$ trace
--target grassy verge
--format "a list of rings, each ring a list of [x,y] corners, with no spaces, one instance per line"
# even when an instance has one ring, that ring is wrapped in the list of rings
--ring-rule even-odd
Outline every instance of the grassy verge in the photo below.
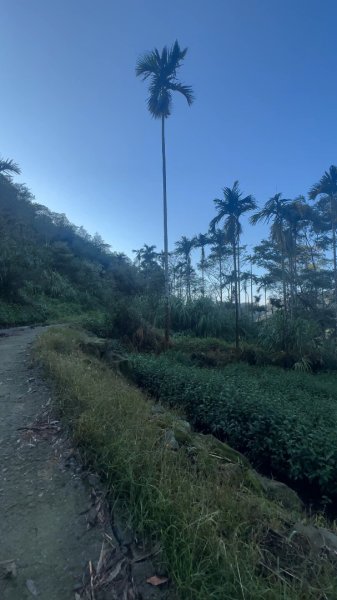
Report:
[[[258,489],[252,478],[252,471],[234,456],[231,460],[215,451],[209,438],[191,433],[176,452],[165,443],[167,429],[173,429],[180,416],[173,412],[157,416],[152,412],[153,403],[137,389],[98,360],[82,353],[83,334],[75,329],[47,331],[39,340],[36,347],[36,354],[45,371],[57,385],[59,409],[70,424],[76,441],[83,449],[87,457],[106,480],[109,489],[114,499],[118,498],[129,512],[133,527],[142,535],[160,541],[168,571],[181,600],[237,600],[278,599],[297,600],[325,598],[337,598],[337,586],[332,569],[327,561],[312,562],[298,553],[290,558],[274,555],[273,545],[268,542],[270,531],[278,531],[281,536],[285,535],[294,517],[277,504],[269,502]]]

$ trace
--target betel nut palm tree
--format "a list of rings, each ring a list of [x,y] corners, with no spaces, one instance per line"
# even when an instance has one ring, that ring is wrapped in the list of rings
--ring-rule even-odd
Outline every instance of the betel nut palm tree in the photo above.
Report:
[[[188,105],[191,105],[194,99],[193,91],[191,87],[183,84],[177,79],[177,71],[181,66],[187,52],[187,48],[181,49],[177,40],[170,49],[166,45],[160,53],[156,48],[139,58],[136,67],[136,76],[140,77],[144,80],[149,80],[149,94],[147,102],[148,109],[153,118],[161,120],[162,164],[163,196],[164,238],[164,261],[165,283],[165,339],[167,344],[169,340],[169,279],[168,256],[167,200],[166,175],[165,121],[171,115],[172,107],[172,96],[175,91],[186,98]]]
[[[264,222],[268,223],[272,220],[271,233],[271,237],[280,249],[281,259],[282,280],[283,292],[283,301],[284,313],[287,309],[286,273],[285,262],[285,230],[286,208],[291,202],[291,200],[282,198],[282,193],[278,193],[267,201],[264,207],[250,218],[250,221],[254,226],[260,222]]]
[[[309,198],[314,199],[318,196],[321,196],[321,208],[330,222],[330,228],[332,232],[332,245],[333,259],[334,281],[334,295],[336,319],[336,333],[337,331],[337,242],[336,238],[337,216],[337,166],[331,165],[328,171],[325,172],[319,181],[313,185],[309,193]]]
[[[214,203],[216,208],[217,214],[210,224],[210,228],[214,229],[219,222],[223,221],[223,228],[227,238],[232,247],[233,257],[234,288],[235,302],[235,336],[236,348],[239,349],[239,324],[238,283],[238,264],[239,242],[240,236],[242,232],[242,226],[240,222],[240,217],[247,212],[256,209],[256,204],[255,199],[251,194],[244,197],[239,187],[239,182],[235,181],[232,188],[226,187],[223,190],[223,198],[219,199],[214,199]]]

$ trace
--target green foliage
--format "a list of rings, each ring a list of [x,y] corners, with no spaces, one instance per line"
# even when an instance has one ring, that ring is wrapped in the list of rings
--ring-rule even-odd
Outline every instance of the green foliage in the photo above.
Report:
[[[335,376],[331,376],[326,387],[323,379],[308,374],[291,372],[285,373],[276,369],[262,369],[240,365],[227,366],[222,372],[208,371],[175,363],[164,357],[134,356],[130,365],[136,382],[155,396],[174,406],[180,406],[186,411],[189,419],[198,427],[215,434],[238,450],[243,451],[258,468],[309,489],[312,493],[337,499],[337,394],[333,387],[337,382]]]
[[[203,337],[217,337],[231,340],[235,340],[235,327],[234,310],[232,306],[217,303],[209,298],[201,298],[186,302],[181,299],[173,297],[171,300],[171,326],[173,331]],[[240,334],[243,338],[250,334],[251,329],[251,325],[248,320],[243,318],[240,324]],[[162,326],[163,320],[163,305],[159,305],[155,320],[157,326]]]
[[[43,306],[39,305],[25,305],[5,302],[0,300],[0,327],[16,326],[25,325],[33,323],[42,323],[46,321],[47,317],[47,313]]]
[[[112,501],[125,508],[126,517],[141,539],[148,538],[161,549],[160,568],[167,570],[178,597],[184,600],[254,600],[265,598],[269,600],[317,600],[317,589],[329,600],[335,598],[336,585],[333,566],[321,558],[313,563],[297,551],[295,570],[293,565],[294,553],[279,556],[279,548],[267,543],[269,529],[280,532],[285,543],[289,532],[287,523],[298,517],[265,498],[260,486],[255,487],[256,478],[242,456],[238,464],[237,453],[213,438],[189,432],[177,451],[173,451],[163,442],[166,429],[178,431],[179,418],[176,413],[167,411],[156,416],[150,399],[102,363],[80,351],[83,334],[73,329],[51,330],[39,339],[37,347],[39,358],[58,390],[58,408],[70,425],[74,436],[88,462],[102,477]],[[282,558],[282,569],[261,569],[262,561],[268,565],[272,556],[274,564]]]
[[[323,336],[319,324],[311,319],[299,317],[292,319],[287,319],[282,311],[278,311],[264,322],[261,327],[259,334],[259,343],[262,349],[270,353],[270,361],[274,360],[274,364],[291,367],[303,371],[314,370],[316,371],[322,368],[336,368],[337,364],[337,355],[335,342]]]
[[[25,186],[12,183],[11,179],[0,173],[0,321],[3,326],[40,322],[96,311],[108,311],[111,303],[111,298],[120,295],[132,295],[144,288],[145,283],[139,276],[136,269],[125,255],[113,253],[97,234],[92,237],[81,227],[76,227],[69,222],[65,215],[54,213],[44,206],[34,202],[34,198]],[[5,168],[15,167],[14,163],[4,161]]]

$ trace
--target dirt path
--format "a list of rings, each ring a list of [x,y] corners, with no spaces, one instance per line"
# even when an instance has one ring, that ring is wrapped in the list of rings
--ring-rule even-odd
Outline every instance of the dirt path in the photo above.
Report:
[[[0,600],[23,600],[36,596],[47,600],[63,600],[74,599],[74,588],[80,581],[84,566],[91,560],[97,560],[102,545],[102,537],[96,529],[88,529],[85,515],[88,508],[88,493],[80,477],[64,467],[57,457],[57,450],[51,441],[51,435],[57,431],[57,423],[50,430],[30,431],[22,429],[32,424],[48,401],[49,393],[43,382],[39,381],[29,367],[28,347],[39,332],[39,328],[34,329],[27,328],[10,332],[10,337],[1,337],[0,342],[0,544]],[[14,560],[15,565],[3,561]]]
[[[0,331],[0,600],[29,600],[36,596],[42,600],[68,600],[92,598],[96,600],[166,600],[173,597],[171,590],[151,586],[146,580],[157,573],[151,557],[156,553],[144,547],[118,516],[116,507],[112,516],[104,499],[104,491],[96,475],[88,473],[76,459],[76,455],[59,422],[52,417],[50,391],[35,369],[31,368],[30,345],[44,328],[28,328]],[[90,578],[88,570],[92,563],[94,576]]]

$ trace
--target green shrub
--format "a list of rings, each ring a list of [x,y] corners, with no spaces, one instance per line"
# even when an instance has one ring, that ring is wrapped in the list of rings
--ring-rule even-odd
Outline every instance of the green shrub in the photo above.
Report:
[[[0,327],[11,327],[31,324],[32,323],[42,323],[46,321],[48,314],[48,312],[43,304],[39,303],[31,304],[17,304],[0,301]]]
[[[332,397],[332,385],[313,385],[314,376],[304,373],[285,373],[274,368],[263,369],[234,365],[227,367],[220,373],[213,370],[204,370],[175,363],[164,357],[133,356],[131,363],[132,375],[137,383],[147,389],[150,393],[173,406],[181,406],[195,426],[213,433],[247,455],[250,460],[259,468],[281,478],[309,488],[312,493],[337,499],[337,406],[336,391]]]
[[[258,337],[259,343],[264,350],[271,353],[271,359],[274,364],[287,367],[304,368],[305,364],[307,370],[313,369],[317,370],[323,366],[323,339],[322,332],[317,322],[305,318],[299,317],[284,320],[284,316],[281,311],[277,311],[274,315],[266,320],[262,325]]]

